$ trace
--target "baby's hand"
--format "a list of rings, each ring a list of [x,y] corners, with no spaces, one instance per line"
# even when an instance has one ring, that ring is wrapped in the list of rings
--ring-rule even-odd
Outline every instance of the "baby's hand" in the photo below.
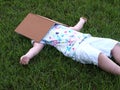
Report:
[[[30,58],[24,55],[20,58],[20,64],[27,65],[28,64],[30,59],[28,59]]]
[[[87,23],[87,18],[83,17],[82,17],[79,19],[85,23],[86,21]]]

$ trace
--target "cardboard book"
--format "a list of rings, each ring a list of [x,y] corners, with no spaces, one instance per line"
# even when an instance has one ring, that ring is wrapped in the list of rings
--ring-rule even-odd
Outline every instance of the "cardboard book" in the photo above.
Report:
[[[26,37],[36,41],[39,42],[46,34],[51,27],[55,24],[63,24],[56,21],[50,19],[42,16],[30,13],[29,13],[20,24],[19,24],[15,30],[16,33],[17,31],[17,33],[22,35]]]

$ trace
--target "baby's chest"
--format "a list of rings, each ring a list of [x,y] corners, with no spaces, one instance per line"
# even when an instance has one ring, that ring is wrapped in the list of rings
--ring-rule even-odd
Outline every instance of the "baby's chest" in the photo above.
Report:
[[[49,33],[50,38],[57,39],[75,39],[80,38],[80,34],[79,36],[78,33],[71,30],[55,30],[51,31],[50,35]]]

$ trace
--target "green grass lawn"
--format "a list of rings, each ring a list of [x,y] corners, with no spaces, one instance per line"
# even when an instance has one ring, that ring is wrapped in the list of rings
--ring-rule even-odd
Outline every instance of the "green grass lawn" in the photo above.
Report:
[[[79,19],[82,15],[89,19],[88,20],[88,21],[81,32],[90,33],[94,36],[106,37],[115,39],[120,41],[120,1],[118,0],[0,0],[0,90],[120,90],[120,80],[119,76],[112,75],[109,73],[105,72],[97,67],[98,66],[90,65],[84,65],[74,61],[72,59],[65,57],[59,52],[57,50],[50,46],[46,46],[42,51],[42,52],[32,59],[29,65],[25,66],[20,65],[19,63],[19,59],[21,55],[25,54],[28,50],[32,46],[29,39],[19,35],[14,32],[15,29],[18,25],[28,13],[32,12],[33,13],[38,14],[69,25],[71,26],[75,24]]]

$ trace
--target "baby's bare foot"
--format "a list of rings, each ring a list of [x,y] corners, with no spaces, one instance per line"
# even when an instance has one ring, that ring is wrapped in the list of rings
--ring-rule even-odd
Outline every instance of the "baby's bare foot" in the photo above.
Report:
[[[20,58],[20,64],[27,65],[28,64],[30,59],[28,59],[30,58],[24,55]]]

